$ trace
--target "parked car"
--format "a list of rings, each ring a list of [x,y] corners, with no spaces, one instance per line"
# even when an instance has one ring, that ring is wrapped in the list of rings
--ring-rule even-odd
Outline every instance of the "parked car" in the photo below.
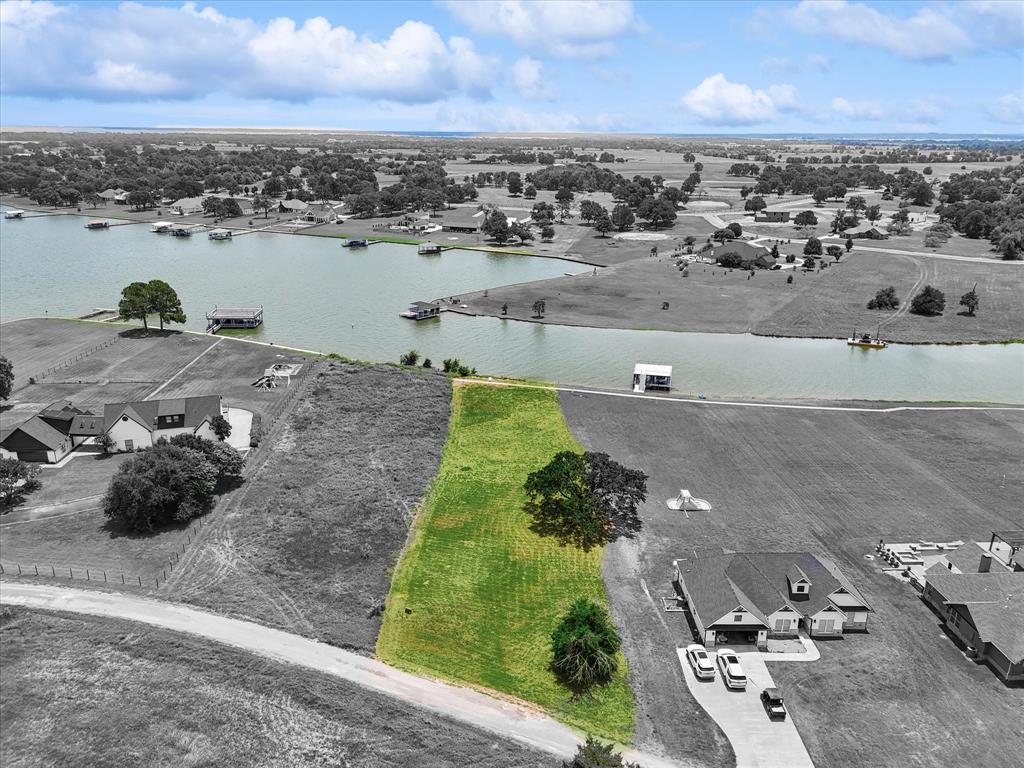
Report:
[[[698,644],[691,644],[685,650],[687,659],[694,672],[695,676],[700,679],[714,679],[716,674],[714,665],[704,647]]]
[[[731,689],[742,690],[746,688],[747,680],[746,676],[742,669],[738,657],[735,652],[729,649],[720,649],[717,654],[718,665],[722,674],[722,678],[726,686]]]
[[[763,705],[769,718],[773,718],[786,719],[787,713],[782,696],[778,689],[773,687],[764,689],[761,693],[760,697]]]

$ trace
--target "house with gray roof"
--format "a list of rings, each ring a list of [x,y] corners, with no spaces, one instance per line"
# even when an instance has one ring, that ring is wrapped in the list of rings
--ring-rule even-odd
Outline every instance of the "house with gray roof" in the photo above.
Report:
[[[969,655],[984,661],[1006,682],[1024,681],[1024,570],[1014,570],[996,560],[990,552],[978,551],[976,555],[976,570],[962,572],[959,567],[937,563],[925,572],[926,583],[921,597],[940,615],[946,628],[967,646]]]
[[[217,439],[212,426],[214,418],[222,414],[221,395],[209,395],[204,396],[110,404],[105,405],[101,433],[109,436],[112,442],[111,449],[118,452],[131,451],[151,446],[162,437],[169,438],[177,434],[187,433],[211,440]]]
[[[96,418],[88,411],[74,407],[70,401],[62,400],[51,404],[16,427],[0,435],[0,453],[5,458],[16,458],[23,461],[47,463],[57,463],[87,438],[74,430],[74,423],[80,418]]]
[[[864,597],[832,561],[822,556],[804,552],[791,553],[736,553],[673,561],[674,579],[686,601],[700,639],[709,646],[725,642],[742,644],[752,635],[758,647],[765,648],[769,637],[795,637],[802,630],[812,637],[835,637],[852,630],[866,630],[871,609]]]

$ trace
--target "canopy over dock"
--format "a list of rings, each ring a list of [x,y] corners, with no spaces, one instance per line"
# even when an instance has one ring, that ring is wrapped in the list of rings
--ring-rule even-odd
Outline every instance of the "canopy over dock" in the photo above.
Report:
[[[207,331],[213,334],[223,328],[254,328],[263,324],[263,307],[253,308],[221,308],[217,307],[205,314],[208,321]]]
[[[639,363],[634,367],[633,380],[633,392],[643,392],[649,389],[656,389],[667,390],[671,388],[672,366]]]

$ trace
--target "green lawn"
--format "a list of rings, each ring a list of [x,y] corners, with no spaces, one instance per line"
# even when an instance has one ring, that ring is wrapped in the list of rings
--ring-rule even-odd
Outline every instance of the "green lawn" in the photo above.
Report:
[[[528,473],[544,465],[558,450],[582,450],[569,433],[554,392],[467,384],[454,388],[452,420],[438,475],[417,520],[412,538],[393,580],[377,648],[380,659],[407,670],[492,689],[538,704],[554,716],[582,730],[623,743],[631,743],[636,712],[623,657],[614,682],[575,702],[550,671],[550,634],[570,603],[580,595],[608,605],[601,577],[601,550],[585,553],[530,532],[522,487]]]

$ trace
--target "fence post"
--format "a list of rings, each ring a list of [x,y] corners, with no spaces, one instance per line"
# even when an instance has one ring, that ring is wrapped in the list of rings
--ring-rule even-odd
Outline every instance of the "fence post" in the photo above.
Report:
[[[142,586],[141,577],[140,575],[138,578],[139,582],[139,586],[141,587]]]
[[[74,578],[73,575],[73,571],[71,567],[69,567],[69,578]]]
[[[123,572],[121,575],[122,584],[125,584],[125,580]]]
[[[39,573],[37,565],[34,565],[35,570],[35,574],[38,578]]]
[[[89,569],[86,569],[87,575],[87,580],[91,580]]]
[[[105,570],[103,572],[103,578],[105,584],[107,582],[107,578]]]
[[[52,575],[55,579],[55,568],[52,564],[51,567]]]
[[[22,570],[20,564],[18,564],[18,568],[19,576],[22,574]]]

